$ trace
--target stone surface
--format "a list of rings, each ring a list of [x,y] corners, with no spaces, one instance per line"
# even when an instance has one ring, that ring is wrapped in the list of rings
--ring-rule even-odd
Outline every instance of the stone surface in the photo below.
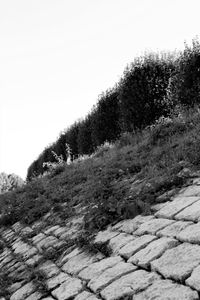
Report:
[[[117,279],[123,275],[127,274],[136,270],[138,268],[134,266],[131,264],[122,262],[104,271],[100,276],[96,277],[89,282],[88,286],[93,292],[97,292],[100,290],[101,290],[112,282]]]
[[[52,289],[64,282],[68,280],[70,277],[70,276],[63,272],[60,273],[54,277],[50,278],[46,281],[46,283],[49,289]]]
[[[36,288],[32,282],[30,282],[20,288],[14,293],[11,295],[10,300],[23,300],[33,293],[34,292]]]
[[[42,255],[37,254],[33,256],[27,260],[26,259],[26,263],[27,265],[32,267],[33,266],[34,266],[39,263],[42,259],[43,258]]]
[[[139,215],[135,217],[136,218],[121,221],[117,223],[117,224],[112,227],[112,230],[117,230],[121,232],[130,233],[130,234],[134,232],[141,224],[150,220],[154,217],[152,216],[143,216]]]
[[[83,252],[81,249],[77,248],[74,249],[70,251],[66,250],[68,251],[64,252],[58,263],[58,264],[62,266],[65,263],[70,259],[73,257],[74,257]]]
[[[83,279],[88,281],[98,276],[102,273],[107,269],[112,267],[121,262],[123,262],[123,259],[119,256],[113,256],[115,257],[110,257],[103,259],[100,261],[92,264],[79,273],[78,276]]]
[[[120,232],[115,232],[110,230],[106,230],[104,231],[100,231],[96,236],[94,240],[94,243],[103,243],[107,242],[112,238],[118,235],[119,233]]]
[[[167,226],[168,225],[172,224],[175,221],[166,219],[159,218],[161,219],[153,219],[140,225],[140,227],[133,233],[136,235],[153,234],[154,234],[159,230]]]
[[[42,233],[40,233],[38,234],[32,238],[33,243],[35,244],[42,240],[42,239],[46,238],[46,235]]]
[[[103,255],[99,253],[96,255],[91,255],[88,253],[84,253],[84,252],[75,256],[70,259],[63,265],[62,270],[70,274],[76,274],[80,272],[82,270],[87,267],[91,264],[100,260],[104,258],[104,256]]]
[[[198,294],[196,291],[194,291],[187,287],[180,284],[173,283],[172,281],[168,280],[159,280],[157,281],[156,281],[144,291],[138,294],[133,296],[132,300],[153,300],[157,299],[168,300],[195,300],[199,299]]]
[[[121,233],[115,237],[112,238],[109,243],[109,247],[111,248],[113,253],[118,253],[121,247],[122,247],[131,241],[135,240],[134,239],[134,237],[132,235],[124,233]]]
[[[200,223],[199,223],[188,226],[184,229],[177,235],[177,239],[178,239],[183,242],[187,242],[191,243],[200,244]]]
[[[42,271],[45,274],[46,278],[50,278],[56,275],[60,272],[59,268],[52,262],[51,261],[47,261],[45,262],[41,265],[38,268],[38,270]]]
[[[172,238],[163,237],[150,243],[150,244],[143,249],[136,253],[136,254],[129,258],[128,262],[134,263],[135,264],[144,268],[148,268],[150,262],[161,256],[166,250],[176,246],[178,245],[178,241]]]
[[[172,218],[182,210],[195,202],[199,200],[199,197],[193,196],[195,197],[177,197],[171,202],[165,206],[155,214],[156,217],[163,218]]]
[[[130,242],[119,250],[119,255],[120,255],[125,258],[128,259],[137,252],[148,245],[152,241],[157,239],[156,236],[150,235],[143,235],[143,236],[135,238],[134,240]]]
[[[63,283],[56,289],[52,291],[52,294],[56,299],[61,300],[66,300],[77,295],[83,288],[84,285],[83,284],[80,279],[74,278],[70,277],[72,278],[68,278],[68,280]]]
[[[28,297],[24,300],[38,300],[42,298],[44,296],[38,291],[36,291],[36,292],[32,294]]]
[[[161,277],[157,274],[152,272],[152,273],[143,270],[139,270],[134,272],[127,275],[123,276],[117,280],[112,283],[100,292],[101,296],[106,300],[116,300],[126,296],[133,295],[145,289]]]
[[[37,249],[34,247],[32,247],[25,243],[21,241],[19,241],[13,245],[14,253],[17,254],[22,255],[24,259],[25,259],[29,258],[37,253]]]
[[[200,216],[200,201],[198,201],[194,203],[190,206],[186,208],[176,215],[175,214],[175,219],[179,220],[194,221],[194,222],[199,220]]]
[[[200,291],[200,266],[197,266],[193,271],[191,275],[188,279],[185,280],[186,284],[195,289],[198,291]]]
[[[77,295],[74,299],[75,300],[97,300],[100,298],[98,298],[93,294],[87,291],[83,291],[83,292]]]
[[[188,243],[183,243],[174,248],[168,250],[158,259],[152,262],[151,261],[151,266],[152,270],[156,271],[163,275],[165,278],[169,278],[173,279],[177,281],[182,281],[188,277],[190,275],[194,268],[200,264],[200,246],[196,245],[192,245]]]
[[[34,244],[36,245],[36,246],[39,250],[41,252],[52,246],[58,242],[58,239],[52,236],[49,236],[45,238]]]
[[[196,185],[194,185],[181,189],[181,191],[177,194],[184,197],[195,196],[199,196],[200,194],[200,186]]]
[[[191,222],[179,221],[178,221],[174,223],[157,232],[156,234],[159,238],[160,237],[166,236],[175,238],[180,232],[188,226],[194,223]]]

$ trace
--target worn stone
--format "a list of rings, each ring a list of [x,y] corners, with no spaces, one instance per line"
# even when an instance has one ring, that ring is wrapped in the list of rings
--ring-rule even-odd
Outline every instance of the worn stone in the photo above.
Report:
[[[56,275],[60,272],[59,268],[52,262],[51,261],[47,261],[45,262],[37,268],[45,274],[46,278],[50,278]]]
[[[83,252],[84,251],[79,248],[75,248],[75,249],[73,248],[72,250],[70,249],[64,252],[62,256],[59,260],[58,265],[61,266],[65,263],[70,259],[73,257],[74,257]]]
[[[36,292],[32,294],[28,297],[24,300],[38,300],[42,298],[44,296],[38,291],[36,291]]]
[[[24,285],[20,288],[14,293],[11,295],[10,300],[23,300],[33,293],[34,292],[36,288],[32,282],[30,282],[25,285]]]
[[[140,227],[133,233],[136,235],[153,234],[155,234],[158,230],[162,229],[168,225],[172,224],[175,221],[166,219],[159,218],[161,219],[153,219],[140,225]]]
[[[189,197],[175,197],[175,199],[171,202],[165,206],[155,214],[156,217],[163,218],[172,218],[182,210],[187,207],[194,203],[195,202],[199,200],[199,197],[193,196]]]
[[[16,282],[10,285],[8,288],[9,293],[12,294],[16,291],[23,285],[24,285],[24,281],[19,281],[21,282]]]
[[[178,234],[184,229],[188,226],[194,223],[190,222],[180,221],[178,221],[174,223],[172,223],[172,224],[157,232],[156,235],[159,237],[167,236],[170,237],[177,237]]]
[[[172,202],[170,201],[168,201],[164,203],[158,203],[151,206],[151,211],[155,213],[156,212],[162,209],[163,208],[165,208],[163,207],[170,203]]]
[[[101,290],[111,283],[115,280],[119,278],[123,275],[127,274],[136,270],[138,268],[134,266],[131,264],[122,262],[104,271],[101,275],[96,277],[89,282],[88,286],[92,291],[97,292],[100,290]]]
[[[97,300],[100,298],[98,298],[93,294],[87,291],[83,291],[83,292],[77,295],[74,299],[75,300]]]
[[[200,266],[197,266],[193,271],[191,275],[188,279],[186,279],[185,283],[194,289],[198,291],[200,291]]]
[[[129,242],[134,240],[134,237],[132,235],[124,233],[120,233],[120,234],[110,240],[109,245],[110,249],[111,248],[113,253],[118,253],[121,247],[125,246]]]
[[[196,266],[200,263],[200,246],[196,245],[192,245],[188,243],[184,243],[176,247],[168,250],[158,259],[151,262],[151,266],[152,270],[156,271],[163,275],[166,278],[170,278],[176,280],[182,281],[188,277]]]
[[[37,243],[35,243],[36,246],[41,253],[42,251],[47,249],[52,246],[58,242],[58,239],[52,236],[50,236],[46,237],[47,238],[41,240]]]
[[[70,277],[70,276],[63,272],[60,273],[54,277],[49,278],[46,282],[47,285],[49,289],[52,289],[64,282],[68,280]]]
[[[150,220],[153,219],[153,216],[143,216],[139,215],[135,217],[136,218],[121,221],[112,227],[112,230],[117,230],[121,232],[129,233],[133,233],[141,224]]]
[[[82,270],[78,275],[81,278],[88,281],[98,276],[103,273],[106,269],[110,268],[121,262],[123,262],[123,259],[119,256],[113,256],[115,257],[110,257],[103,259],[100,261],[92,264],[88,267]]]
[[[25,243],[21,241],[19,241],[13,245],[14,253],[17,254],[22,255],[24,259],[30,258],[30,257],[34,255],[38,252],[36,248],[34,247],[32,247]]]
[[[44,230],[45,235],[48,235],[54,233],[54,231],[55,231],[61,227],[58,225],[54,225],[56,226],[52,226],[47,229]]]
[[[125,258],[128,259],[137,252],[148,245],[151,242],[156,239],[157,239],[156,236],[148,235],[143,235],[143,236],[135,238],[134,240],[130,242],[119,250],[119,255],[120,255]]]
[[[152,284],[161,277],[157,274],[152,272],[152,273],[142,270],[138,270],[127,275],[123,276],[117,280],[116,280],[100,292],[101,296],[106,300],[117,300],[121,298],[126,296],[133,295],[145,289]]]
[[[199,223],[188,226],[184,229],[177,235],[177,239],[178,239],[183,242],[187,242],[191,243],[200,244],[200,223]]]
[[[38,234],[32,238],[32,242],[35,244],[36,244],[43,239],[44,239],[48,236],[44,235],[46,234],[40,233]]]
[[[35,266],[37,264],[41,261],[43,257],[41,255],[37,254],[33,256],[27,260],[26,259],[26,264],[29,266]]]
[[[178,192],[178,196],[185,197],[195,196],[199,196],[200,194],[200,186],[196,185],[191,185],[191,186],[181,189],[179,193]]]
[[[147,246],[143,249],[136,253],[136,254],[129,258],[128,262],[130,262],[140,266],[144,268],[148,268],[151,261],[152,261],[161,256],[166,250],[176,246],[178,245],[178,241],[174,239],[165,237],[164,237],[157,240],[153,241]]]
[[[199,220],[200,216],[200,201],[198,201],[194,203],[180,212],[179,214],[175,215],[175,219],[179,220],[194,221],[194,222]]]
[[[95,238],[94,241],[94,243],[103,243],[107,242],[112,238],[120,234],[118,233],[120,232],[116,232],[109,230],[104,230],[106,231],[102,231],[98,232],[98,233]]]
[[[75,256],[70,259],[63,265],[62,270],[70,274],[76,274],[80,272],[82,270],[87,267],[91,264],[100,260],[104,258],[104,256],[103,255],[99,253],[95,255],[92,255],[88,253],[83,252]]]
[[[168,280],[160,280],[156,281],[151,285],[144,291],[138,294],[133,296],[132,300],[153,300],[157,299],[168,300],[172,299],[175,300],[195,300],[199,299],[198,294],[197,292],[190,289],[190,288],[180,284],[173,283],[172,281]]]
[[[66,300],[77,295],[83,288],[84,285],[83,284],[80,279],[69,277],[68,280],[63,283],[56,289],[52,291],[52,294],[56,299],[61,300]]]

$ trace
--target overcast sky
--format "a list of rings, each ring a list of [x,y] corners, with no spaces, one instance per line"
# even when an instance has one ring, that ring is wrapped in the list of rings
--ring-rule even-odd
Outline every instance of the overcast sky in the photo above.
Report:
[[[148,50],[182,49],[185,41],[191,42],[192,38],[199,34],[200,26],[199,10],[200,12],[200,0],[57,0],[0,0],[0,172],[15,173],[25,178],[28,166],[33,162],[47,145],[55,141],[61,131],[78,119],[85,116],[96,102],[99,94],[114,85],[122,75],[124,68],[137,56]]]

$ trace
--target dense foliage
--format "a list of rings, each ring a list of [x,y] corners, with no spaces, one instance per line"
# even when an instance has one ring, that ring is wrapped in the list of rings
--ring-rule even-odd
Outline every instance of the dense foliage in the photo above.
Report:
[[[61,155],[65,161],[69,158],[65,150],[67,142],[71,150],[70,156],[71,160],[77,159],[80,155],[91,154],[100,146],[106,142],[113,142],[126,132],[136,131],[151,125],[158,119],[163,116],[165,117],[170,115],[172,111],[184,105],[191,107],[200,103],[200,45],[198,40],[194,40],[191,46],[185,45],[185,49],[182,53],[176,54],[161,54],[151,53],[138,58],[126,68],[122,77],[115,87],[101,94],[96,104],[88,115],[82,120],[73,124],[63,132],[60,135],[57,141],[46,148],[30,166],[27,175],[27,179],[30,180],[35,176],[42,174],[46,171],[45,162],[55,162],[55,156],[51,153],[54,152],[59,156]]]

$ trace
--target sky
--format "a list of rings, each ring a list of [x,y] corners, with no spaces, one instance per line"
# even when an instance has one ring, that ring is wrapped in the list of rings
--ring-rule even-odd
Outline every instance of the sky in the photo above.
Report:
[[[0,0],[0,172],[14,173],[25,179],[28,167],[48,145],[54,142],[62,131],[89,112],[98,99],[98,95],[118,82],[127,64],[131,63],[135,57],[142,55],[145,51],[180,50],[184,48],[184,41],[190,43],[192,39],[200,34],[200,21],[199,14],[200,4],[199,0],[38,0]]]

